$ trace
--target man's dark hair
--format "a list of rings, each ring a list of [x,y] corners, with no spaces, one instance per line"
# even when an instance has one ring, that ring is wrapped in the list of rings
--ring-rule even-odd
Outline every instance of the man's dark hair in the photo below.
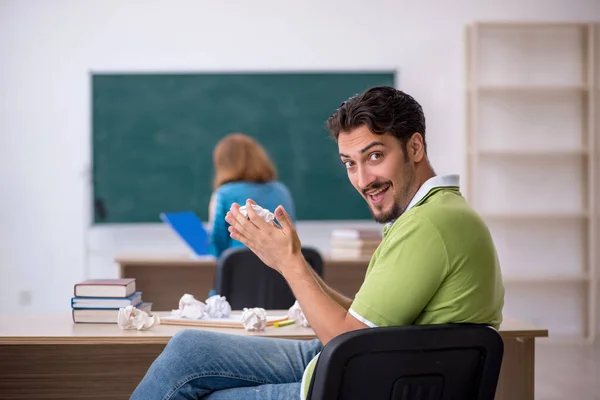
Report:
[[[426,126],[424,114],[421,105],[411,96],[397,89],[385,86],[371,88],[346,100],[328,119],[326,125],[331,135],[336,141],[341,131],[348,132],[365,124],[374,134],[384,134],[388,132],[400,141],[406,155],[406,144],[409,138],[416,132],[420,133],[423,138],[425,152],[426,152],[425,133]]]

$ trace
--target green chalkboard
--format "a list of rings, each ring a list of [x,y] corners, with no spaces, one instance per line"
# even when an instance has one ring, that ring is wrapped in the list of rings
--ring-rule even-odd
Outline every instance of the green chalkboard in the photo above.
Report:
[[[134,74],[92,74],[92,118],[94,223],[124,223],[157,222],[162,211],[194,210],[202,220],[207,220],[212,178],[212,152],[216,142],[228,133],[242,132],[253,136],[266,148],[277,167],[280,180],[288,185],[295,199],[298,220],[370,219],[371,215],[363,199],[349,183],[346,172],[337,155],[337,145],[328,135],[325,125],[327,117],[348,97],[373,86],[384,85],[395,86],[395,72],[310,73],[205,73],[165,74],[152,73]]]

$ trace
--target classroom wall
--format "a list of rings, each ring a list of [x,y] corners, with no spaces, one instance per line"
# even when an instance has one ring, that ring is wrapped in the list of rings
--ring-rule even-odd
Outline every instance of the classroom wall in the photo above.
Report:
[[[600,3],[596,0],[503,0],[407,1],[375,0],[364,2],[306,0],[292,5],[281,1],[227,2],[189,1],[143,1],[100,0],[90,1],[0,0],[0,314],[68,312],[73,283],[86,277],[117,274],[111,256],[122,251],[185,251],[163,226],[89,229],[90,161],[90,71],[139,71],[354,69],[397,68],[400,88],[414,95],[424,106],[428,125],[427,138],[431,158],[438,173],[464,172],[465,115],[464,90],[465,68],[464,25],[477,20],[526,21],[587,21],[600,18]],[[331,225],[306,222],[298,226],[306,244],[325,247]]]

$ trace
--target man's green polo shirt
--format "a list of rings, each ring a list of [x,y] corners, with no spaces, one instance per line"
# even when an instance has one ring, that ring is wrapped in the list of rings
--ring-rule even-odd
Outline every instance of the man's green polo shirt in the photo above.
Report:
[[[489,324],[497,329],[502,321],[502,310],[504,302],[504,290],[498,258],[490,232],[482,219],[468,204],[459,191],[457,175],[431,177],[419,190],[404,213],[394,222],[384,227],[382,242],[375,252],[368,267],[364,281],[349,310],[352,315],[370,327],[454,323],[464,322]],[[300,398],[305,399],[318,355],[308,365],[304,374]]]

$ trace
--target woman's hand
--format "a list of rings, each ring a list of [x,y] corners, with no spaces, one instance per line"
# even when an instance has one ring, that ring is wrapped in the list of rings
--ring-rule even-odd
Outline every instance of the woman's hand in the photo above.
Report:
[[[249,199],[246,203],[246,207],[248,218],[244,217],[239,211],[240,205],[236,203],[232,205],[230,210],[226,215],[225,220],[231,225],[228,229],[230,233],[230,237],[243,243],[261,259],[265,264],[282,273],[285,268],[292,268],[295,260],[302,260],[301,243],[291,219],[282,206],[277,207],[274,214],[281,227],[274,223],[268,223],[258,216],[252,207],[255,202]]]

